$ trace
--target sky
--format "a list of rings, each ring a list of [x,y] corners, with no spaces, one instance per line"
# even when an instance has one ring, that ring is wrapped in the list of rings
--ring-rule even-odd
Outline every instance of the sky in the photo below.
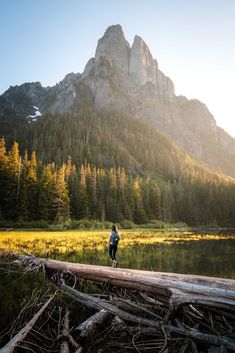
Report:
[[[235,0],[74,0],[0,0],[0,95],[11,86],[18,85],[28,82],[40,81],[43,86],[52,86],[63,79],[65,75],[71,72],[82,73],[87,62],[94,55],[98,39],[102,36],[108,26],[121,23],[126,39],[132,44],[135,33],[141,36],[148,46],[154,58],[158,60],[159,68],[174,81],[176,95],[183,95],[190,99],[198,99],[205,103],[219,125],[235,138],[235,112],[234,95],[235,73]]]

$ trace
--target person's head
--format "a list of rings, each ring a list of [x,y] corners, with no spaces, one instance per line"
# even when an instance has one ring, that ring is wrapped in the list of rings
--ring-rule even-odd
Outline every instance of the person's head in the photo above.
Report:
[[[116,232],[117,233],[118,232],[118,228],[117,225],[113,224],[112,227],[112,231]]]

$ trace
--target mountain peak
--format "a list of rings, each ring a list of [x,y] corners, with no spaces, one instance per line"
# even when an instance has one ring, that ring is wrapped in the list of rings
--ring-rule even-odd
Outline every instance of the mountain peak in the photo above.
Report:
[[[156,80],[158,67],[157,63],[153,58],[151,53],[145,41],[139,36],[135,35],[133,43],[131,48],[124,35],[121,25],[117,24],[118,25],[113,25],[107,28],[103,36],[98,41],[95,57],[96,63],[100,57],[105,57],[129,78],[131,83],[132,84],[140,86],[145,85],[148,81],[156,85]],[[86,73],[90,71],[90,62],[87,70]]]
[[[142,85],[147,82],[156,83],[156,74],[157,66],[148,47],[144,41],[139,35],[135,35],[133,44],[132,45],[130,55],[130,66],[129,71],[131,79],[134,83],[138,85]]]
[[[143,37],[138,36],[140,35],[135,35],[133,43],[133,46],[135,42],[135,45],[144,45],[148,48],[146,44],[142,38]]]
[[[104,35],[106,35],[110,33],[114,33],[115,32],[123,34],[123,30],[121,25],[119,24],[115,24],[117,25],[112,25],[107,28]]]
[[[129,59],[130,45],[126,40],[121,26],[119,24],[108,27],[104,34],[102,38],[99,39],[96,50],[95,59],[98,60],[102,56],[109,60],[119,68],[123,73],[128,73],[129,63]]]

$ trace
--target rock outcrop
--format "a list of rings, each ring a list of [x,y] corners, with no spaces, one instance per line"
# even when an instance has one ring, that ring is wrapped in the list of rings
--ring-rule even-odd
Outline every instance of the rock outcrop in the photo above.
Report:
[[[173,82],[159,69],[157,61],[153,57],[147,45],[141,37],[135,36],[132,46],[126,41],[121,25],[116,25],[108,28],[98,43],[96,50],[95,57],[89,60],[82,74],[69,74],[59,83],[53,87],[43,88],[40,83],[29,83],[9,88],[0,98],[0,117],[6,125],[7,116],[11,115],[11,122],[15,116],[29,122],[26,117],[35,114],[35,106],[42,114],[47,112],[64,113],[71,108],[76,111],[83,99],[84,88],[93,103],[99,108],[109,108],[130,113],[138,118],[145,119],[169,137],[194,158],[204,162],[228,175],[235,177],[235,140],[224,131],[217,127],[215,119],[204,104],[197,100],[189,100],[185,97],[175,95]],[[0,130],[0,135],[5,132]]]
[[[197,100],[189,100],[185,97],[175,95],[174,84],[159,68],[148,47],[141,37],[135,36],[134,41],[131,48],[125,38],[120,25],[108,27],[103,37],[98,42],[95,58],[89,61],[81,78],[85,84],[89,86],[92,92],[95,103],[98,107],[109,107],[130,113],[147,120],[172,139],[183,149],[193,157],[208,164],[212,167],[222,171],[226,174],[235,176],[235,140],[218,127],[214,118],[204,103]],[[229,143],[222,141],[223,139],[229,141]]]
[[[129,71],[130,81],[139,86],[143,85],[148,82],[155,84],[156,82],[156,76],[158,68],[157,62],[153,58],[148,47],[142,38],[136,35],[130,52],[130,58]]]
[[[109,60],[116,65],[116,67],[124,73],[128,75],[129,67],[130,45],[126,40],[121,26],[119,25],[109,26],[103,37],[99,39],[98,44],[96,49],[95,58],[97,61],[100,57],[104,57]]]

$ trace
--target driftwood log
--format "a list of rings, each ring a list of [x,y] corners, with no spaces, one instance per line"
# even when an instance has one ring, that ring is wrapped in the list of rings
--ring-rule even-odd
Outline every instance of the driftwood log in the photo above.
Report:
[[[69,312],[67,308],[64,318],[63,322],[62,339],[63,337],[61,345],[60,353],[70,353],[69,343],[70,343],[75,350],[75,353],[80,353],[84,350],[83,349],[73,338],[70,333],[69,322]]]
[[[100,299],[78,291],[62,283],[60,286],[64,293],[68,295],[82,304],[88,307],[93,308],[100,310],[104,310],[126,321],[132,322],[141,325],[157,329],[161,329],[170,334],[172,333],[178,335],[195,339],[199,341],[205,342],[208,344],[212,344],[218,346],[222,344],[230,350],[235,351],[235,340],[230,339],[226,337],[219,337],[214,335],[201,333],[195,329],[190,329],[180,328],[168,325],[162,324],[155,320],[151,320],[139,317],[132,314],[128,313],[105,301]]]
[[[105,322],[110,316],[109,312],[104,309],[102,309],[99,311],[91,316],[77,327],[76,330],[80,331],[80,337],[86,337],[96,329],[97,327],[98,326]]]
[[[62,336],[63,334],[63,340],[61,346],[60,353],[68,353],[70,352],[69,347],[69,343],[67,337],[68,339],[69,331],[69,312],[67,309],[64,317],[63,328]]]
[[[18,344],[23,341],[34,325],[38,319],[48,306],[55,296],[57,292],[53,294],[48,300],[41,308],[25,326],[8,342],[4,347],[0,349],[0,353],[13,353]]]
[[[37,266],[41,266],[56,271],[67,271],[75,274],[82,278],[96,282],[100,282],[121,287],[134,289],[149,293],[162,295],[167,297],[173,310],[177,309],[179,306],[187,303],[205,305],[230,310],[235,310],[235,280],[217,278],[201,276],[145,271],[117,268],[113,268],[102,266],[79,264],[48,259],[38,258],[27,256],[15,255],[16,258],[28,262]]]
[[[227,350],[235,352],[234,326],[235,318],[235,280],[189,275],[134,270],[72,263],[29,256],[15,254],[13,258],[28,271],[43,270],[47,279],[59,287],[64,294],[69,296],[84,306],[97,310],[98,312],[79,325],[78,330],[81,334],[82,344],[90,329],[96,331],[96,325],[99,321],[99,315],[103,321],[107,319],[106,315],[120,319],[128,329],[129,334],[133,334],[131,346],[136,347],[136,338],[141,352],[145,352],[145,345],[153,347],[155,340],[161,352],[165,351],[167,343],[171,340],[182,340],[183,344],[179,352],[188,352],[191,344],[192,352],[198,352],[194,342],[196,341],[205,348],[207,352],[226,352]],[[105,284],[105,293],[100,296],[86,294],[74,288],[79,283],[78,278]],[[69,346],[78,353],[83,351],[82,347],[71,342],[72,337],[69,332],[69,321],[65,314],[63,323],[61,352],[67,353]],[[154,340],[141,342],[141,335],[146,333],[158,337]],[[111,322],[111,331],[113,335],[115,344],[115,328]],[[75,280],[73,288],[64,283],[64,279],[70,283]],[[109,317],[106,324],[110,325]],[[202,345],[206,344],[207,348]]]

